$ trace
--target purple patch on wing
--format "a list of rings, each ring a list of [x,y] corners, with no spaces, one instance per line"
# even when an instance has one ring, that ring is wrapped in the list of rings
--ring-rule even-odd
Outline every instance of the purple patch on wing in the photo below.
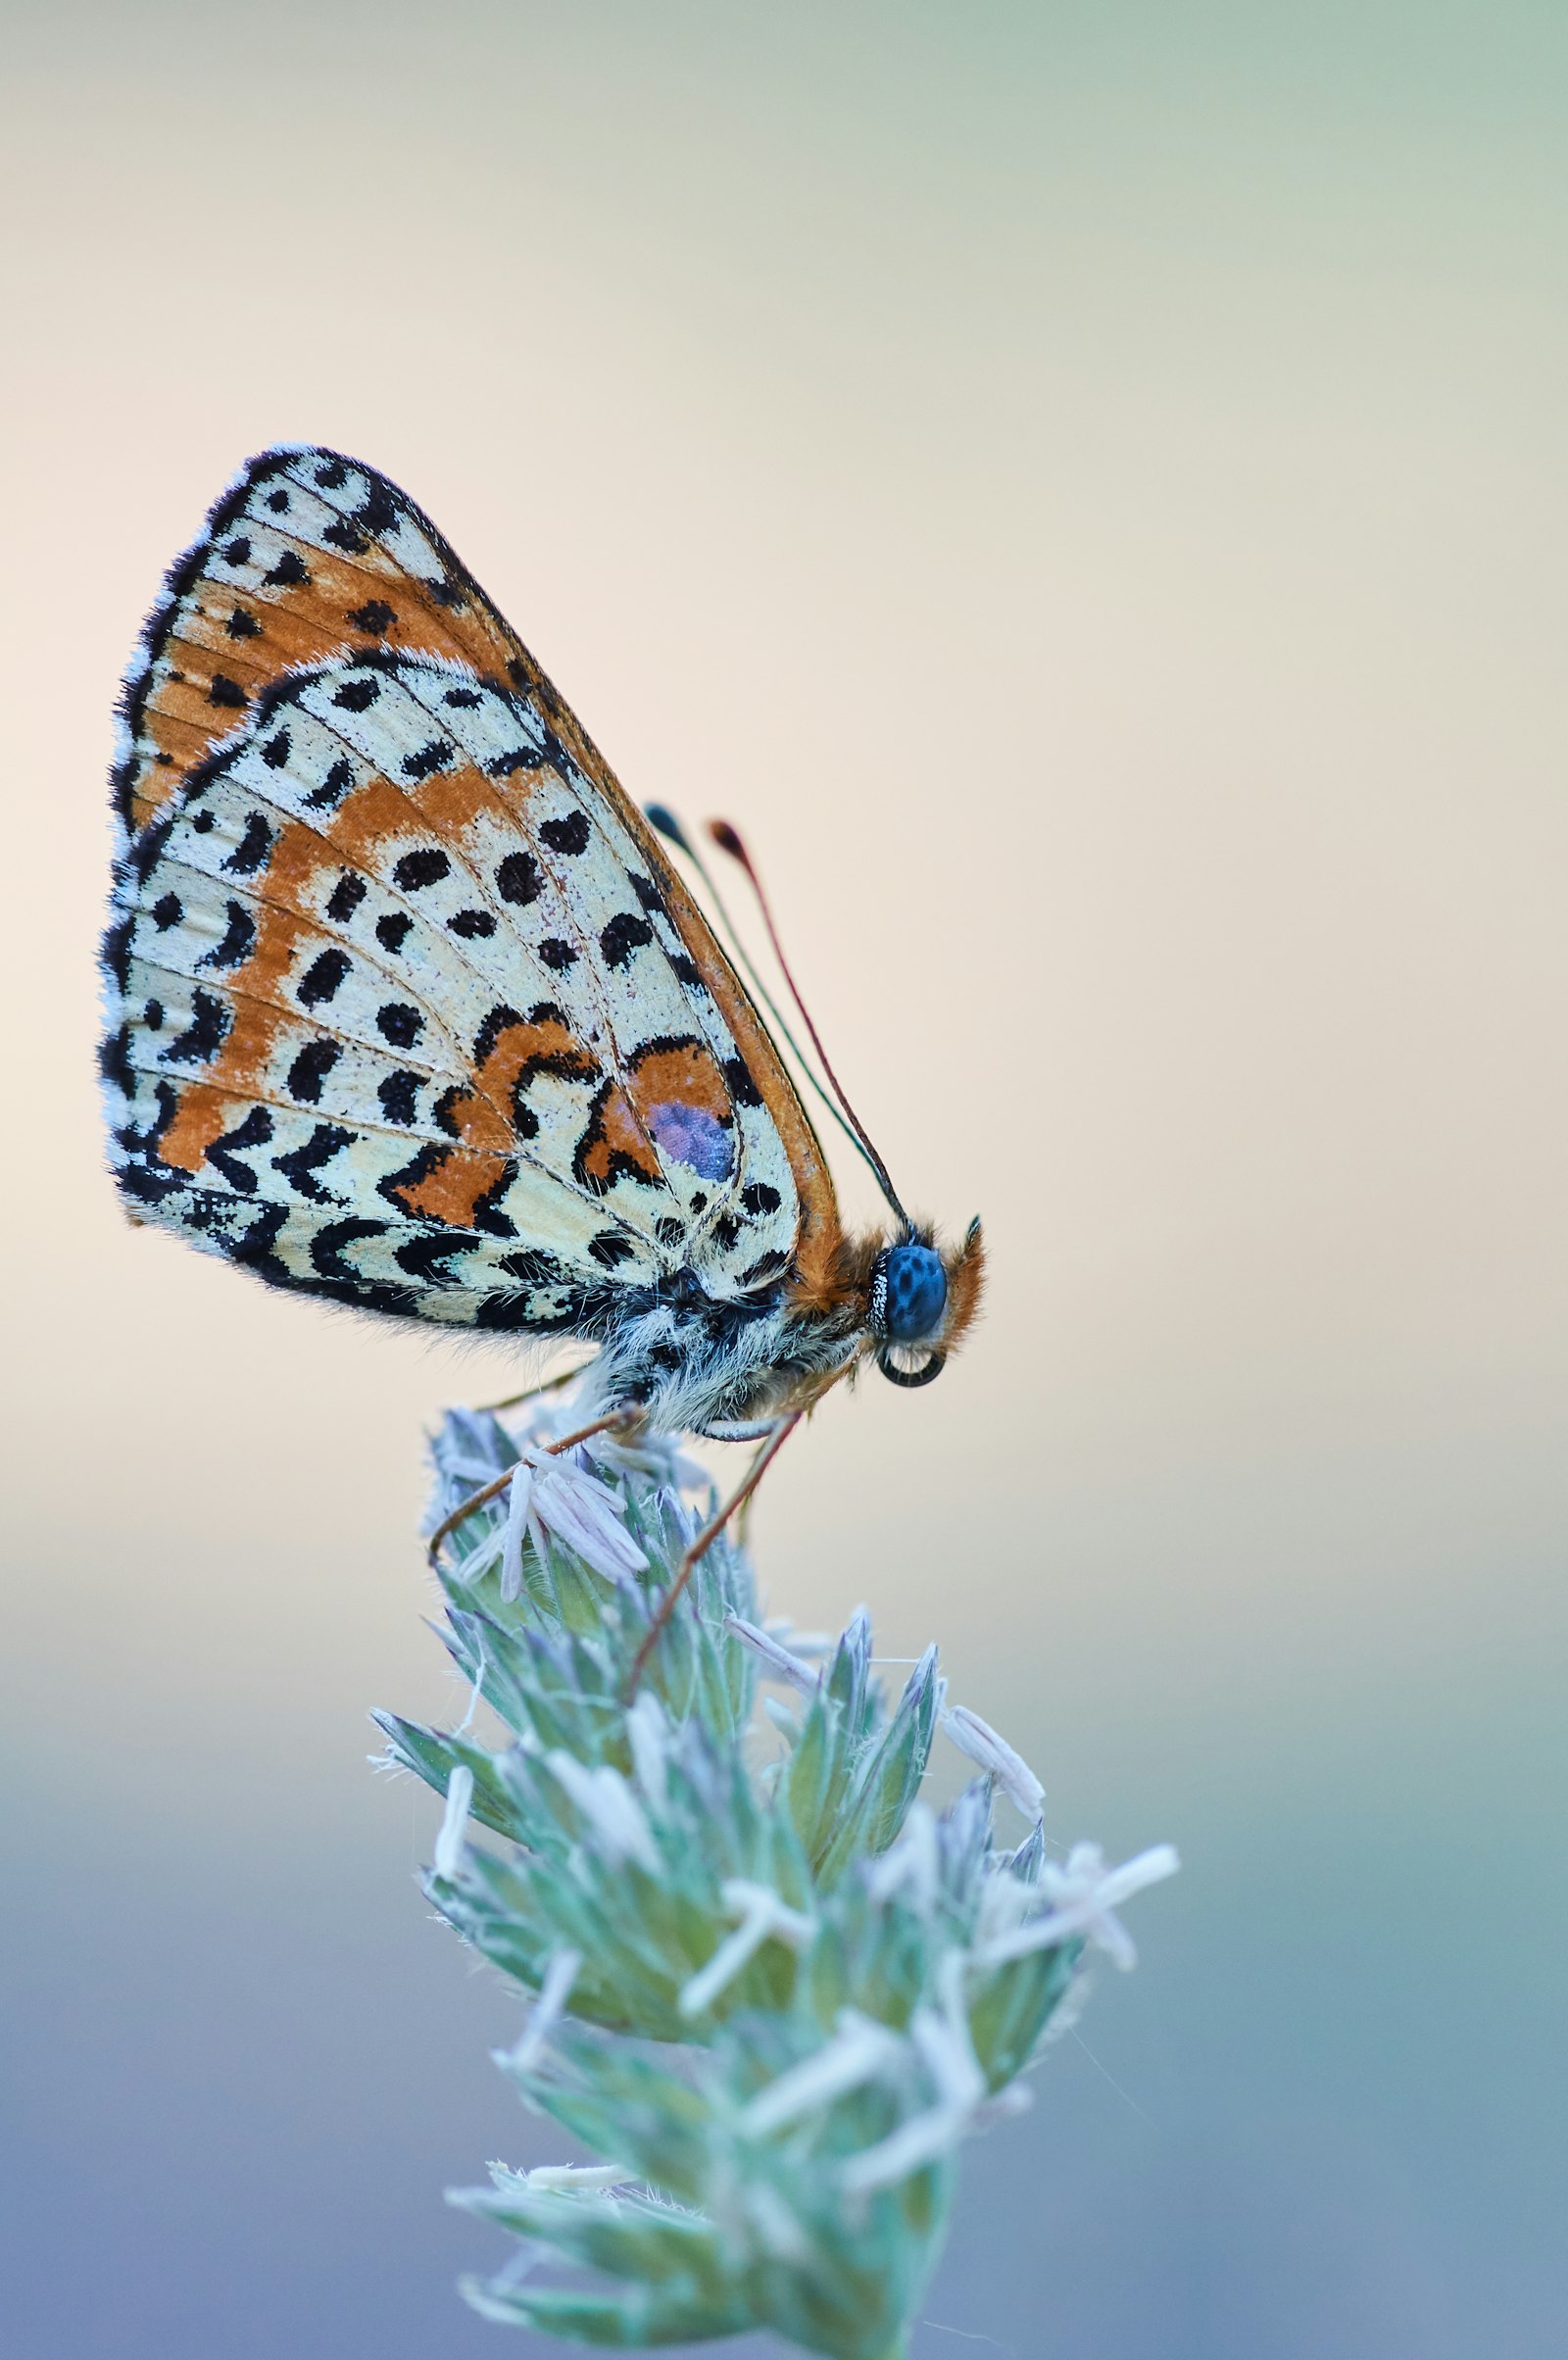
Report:
[[[672,1161],[680,1163],[711,1183],[728,1179],[733,1167],[733,1149],[730,1131],[707,1110],[676,1102],[652,1106],[647,1117],[651,1134],[661,1151]]]

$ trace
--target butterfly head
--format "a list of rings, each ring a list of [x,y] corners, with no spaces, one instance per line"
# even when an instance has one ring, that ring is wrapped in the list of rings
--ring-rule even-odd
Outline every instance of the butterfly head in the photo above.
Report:
[[[866,1317],[880,1373],[902,1388],[919,1388],[935,1379],[977,1314],[983,1283],[983,1251],[979,1220],[972,1222],[960,1246],[943,1254],[930,1232],[911,1229],[879,1252],[870,1270]]]

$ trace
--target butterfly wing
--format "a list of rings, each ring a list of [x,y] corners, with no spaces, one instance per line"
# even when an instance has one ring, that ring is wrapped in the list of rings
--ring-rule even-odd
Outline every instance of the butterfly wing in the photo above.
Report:
[[[839,1231],[830,1181],[797,1097],[746,995],[637,811],[532,660],[426,518],[382,476],[325,450],[264,453],[216,506],[204,536],[173,570],[127,685],[116,796],[126,833],[105,956],[114,1021],[104,1054],[116,1175],[133,1207],[280,1283],[441,1323],[601,1332],[613,1302],[691,1270],[710,1300],[745,1303],[789,1269],[830,1258]]]

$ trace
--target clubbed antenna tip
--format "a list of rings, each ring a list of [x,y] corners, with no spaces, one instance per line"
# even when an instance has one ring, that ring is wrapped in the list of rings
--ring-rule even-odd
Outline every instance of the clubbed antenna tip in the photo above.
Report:
[[[656,831],[672,842],[689,856],[692,850],[685,832],[676,814],[667,807],[656,802],[650,802],[644,806],[645,816]]]
[[[752,865],[744,841],[734,826],[725,819],[713,819],[707,822],[708,832],[711,839],[718,847],[750,872]]]

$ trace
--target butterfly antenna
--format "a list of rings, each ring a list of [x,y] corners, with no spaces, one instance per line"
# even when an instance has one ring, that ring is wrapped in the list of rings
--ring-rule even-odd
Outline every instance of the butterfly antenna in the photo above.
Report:
[[[655,802],[643,807],[650,823],[680,850],[698,873],[738,960],[778,1032],[795,1057],[803,1074],[856,1153],[869,1165],[881,1186],[885,1184],[880,1160],[870,1154],[804,1054],[751,958],[722,899],[711,873],[674,812]]]
[[[895,1190],[885,1164],[839,1081],[785,956],[765,890],[740,833],[726,820],[710,820],[707,831],[714,843],[743,869],[756,899],[777,962],[831,1087],[889,1204],[907,1231],[913,1227]]]

